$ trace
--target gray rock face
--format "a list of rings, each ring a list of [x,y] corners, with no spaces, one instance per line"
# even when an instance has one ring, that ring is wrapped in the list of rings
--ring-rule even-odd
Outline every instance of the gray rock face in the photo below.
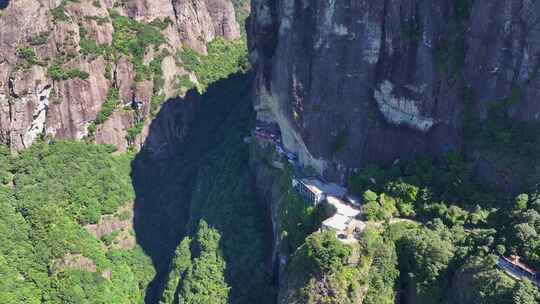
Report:
[[[128,147],[127,133],[139,120],[149,124],[151,98],[155,95],[164,95],[167,99],[184,93],[178,88],[178,77],[186,76],[196,83],[196,76],[184,70],[175,55],[184,46],[205,54],[207,43],[220,36],[230,40],[240,38],[240,32],[232,2],[228,0],[142,0],[124,1],[110,0],[88,1],[37,0],[16,0],[9,3],[0,13],[0,142],[7,144],[14,150],[24,149],[41,136],[61,138],[81,139],[89,135],[89,127],[96,118],[106,100],[108,91],[113,87],[119,90],[120,105],[103,124],[97,125],[93,137],[96,142],[114,144],[122,151]],[[81,41],[84,35],[99,46],[110,48],[113,41],[114,30],[109,9],[140,22],[169,21],[160,31],[167,43],[145,49],[144,62],[147,65],[163,53],[169,54],[162,58],[163,82],[162,89],[155,89],[152,78],[136,81],[136,69],[132,60],[121,54],[112,55],[85,56],[81,51]],[[78,69],[88,73],[88,77],[59,80],[53,80],[47,71],[54,61],[60,61],[63,70]],[[21,49],[31,50],[34,54],[34,61],[21,55]],[[131,144],[143,142],[148,126],[140,134]]]
[[[526,0],[426,1],[417,0],[353,1],[318,0],[253,0],[248,32],[250,53],[257,75],[256,89],[257,93],[256,108],[260,119],[274,121],[280,125],[286,146],[299,154],[301,161],[340,179],[349,168],[359,167],[372,162],[389,164],[398,158],[408,158],[423,152],[439,157],[450,150],[463,148],[462,126],[464,113],[464,93],[469,87],[473,95],[473,112],[484,119],[491,104],[509,98],[517,88],[521,93],[521,100],[509,108],[508,113],[514,119],[536,121],[540,120],[540,3]]]
[[[173,3],[177,18],[177,22],[181,39],[194,49],[202,53],[206,53],[206,44],[212,40],[217,36],[222,36],[228,39],[238,38],[240,35],[238,24],[236,22],[233,4],[228,0],[175,0]]]

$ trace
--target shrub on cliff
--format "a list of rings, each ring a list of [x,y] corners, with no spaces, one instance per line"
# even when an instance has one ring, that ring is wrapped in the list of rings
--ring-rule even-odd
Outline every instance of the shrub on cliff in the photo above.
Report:
[[[187,273],[191,271],[192,266],[191,245],[192,241],[190,237],[185,237],[178,246],[175,251],[174,257],[169,268],[170,268],[165,283],[165,287],[160,300],[159,304],[174,304],[177,300],[177,290],[181,289],[182,280],[184,279]]]
[[[64,22],[69,20],[70,19],[66,12],[65,7],[68,1],[67,0],[63,0],[59,5],[51,10],[50,13],[52,17],[55,22],[59,21],[63,21]]]
[[[129,143],[133,143],[136,138],[142,131],[144,127],[144,123],[143,121],[139,121],[135,123],[133,127],[132,127],[127,130],[126,139],[128,142]]]
[[[48,40],[49,32],[44,31],[46,32],[41,32],[37,35],[30,38],[28,42],[33,46],[37,46],[46,44]]]
[[[114,29],[112,45],[115,50],[128,57],[135,66],[136,74],[136,81],[140,81],[146,79],[151,75],[151,71],[149,67],[143,63],[143,59],[148,47],[154,46],[158,46],[166,42],[166,40],[160,32],[160,28],[154,25],[138,22],[128,17],[122,16],[112,9],[109,13],[111,17]]]
[[[96,56],[103,55],[108,47],[105,45],[98,45],[96,41],[88,37],[87,36],[87,32],[85,28],[83,27],[79,27],[80,43],[79,41],[80,51],[84,56]]]
[[[101,108],[94,122],[96,125],[104,123],[107,119],[113,113],[119,102],[119,93],[118,89],[114,88],[112,88],[108,91],[106,101],[102,104]]]
[[[32,64],[36,62],[37,62],[37,58],[34,49],[30,47],[24,47],[22,48],[18,48],[17,51],[17,55],[21,58]]]
[[[47,71],[49,76],[50,77],[54,80],[58,81],[67,80],[75,78],[86,79],[90,76],[89,75],[88,73],[77,68],[76,68],[65,70],[61,67],[60,63],[56,62],[54,62],[54,63],[50,65]]]
[[[197,233],[194,245],[197,257],[193,260],[192,265],[185,275],[179,295],[179,303],[203,303],[224,304],[228,303],[229,293],[229,288],[225,280],[225,262],[219,246],[219,242],[221,237],[219,233],[216,229],[209,227],[205,221],[201,221]]]
[[[179,51],[177,55],[181,61],[184,68],[188,71],[195,71],[198,66],[200,63],[199,54],[193,50],[189,48],[184,48],[180,51]]]

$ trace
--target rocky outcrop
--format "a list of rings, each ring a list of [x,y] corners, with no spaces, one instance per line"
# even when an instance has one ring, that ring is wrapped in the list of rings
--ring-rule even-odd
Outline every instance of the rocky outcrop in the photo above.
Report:
[[[348,169],[371,163],[389,164],[399,158],[409,158],[424,152],[438,157],[450,150],[464,150],[462,129],[464,118],[471,110],[482,122],[491,106],[519,95],[519,102],[510,103],[505,112],[513,119],[534,122],[540,121],[540,76],[537,71],[540,66],[540,5],[531,1],[517,0],[487,1],[421,1],[417,0],[351,1],[317,0],[312,1],[252,0],[252,15],[248,27],[248,37],[251,56],[257,75],[255,107],[261,120],[276,121],[280,125],[286,147],[298,153],[302,162],[337,178],[342,178]],[[470,110],[465,104],[465,94],[472,96]]]
[[[46,112],[49,105],[49,99],[52,86],[43,81],[45,72],[43,68],[39,66],[34,66],[30,69],[22,72],[15,73],[6,81],[7,91],[0,93],[0,140],[10,142],[18,142],[22,148],[28,147],[38,136],[44,132],[46,119]]]
[[[240,38],[240,29],[235,17],[235,10],[230,0],[146,0],[124,1],[111,0],[79,1],[56,0],[52,1],[34,0],[11,1],[0,12],[0,127],[0,142],[8,144],[14,151],[29,147],[38,137],[47,137],[80,139],[85,138],[101,143],[115,144],[121,152],[134,143],[142,143],[147,126],[133,139],[129,134],[143,122],[146,126],[152,118],[151,103],[153,97],[160,96],[159,101],[186,93],[178,85],[180,77],[189,77],[195,84],[198,80],[194,74],[183,69],[183,64],[177,55],[180,50],[190,48],[202,54],[206,53],[206,45],[218,36],[231,40]],[[119,90],[119,103],[103,123],[93,124],[105,104],[109,91]],[[115,16],[126,16],[136,21],[136,29],[130,27],[126,35],[132,35],[127,38],[113,25]],[[134,43],[133,38],[146,48],[140,51],[145,54],[132,54],[133,50],[121,51],[123,42],[130,48]],[[163,35],[163,41],[151,42],[159,35]],[[150,31],[148,27],[155,29],[158,34]],[[125,22],[116,26],[126,26]],[[157,73],[155,66],[161,67]],[[142,56],[142,62],[136,56]]]
[[[218,35],[230,39],[238,38],[240,34],[238,26],[235,20],[234,8],[230,2],[221,0],[194,1],[188,0],[180,0],[175,2],[174,7],[175,11],[179,15],[177,23],[181,29],[180,34],[181,39],[189,43],[192,48],[203,53],[206,51],[206,44],[212,40]]]
[[[61,259],[55,260],[51,268],[53,273],[64,271],[70,269],[74,269],[91,272],[96,272],[97,270],[96,263],[95,265],[94,261],[80,254],[68,254]]]
[[[133,219],[134,215],[133,208],[133,204],[128,204],[121,208],[113,215],[102,215],[98,222],[99,223],[86,225],[84,229],[98,239],[103,240],[106,246],[111,246],[114,248],[131,249],[135,247],[136,243],[135,237],[133,231]]]

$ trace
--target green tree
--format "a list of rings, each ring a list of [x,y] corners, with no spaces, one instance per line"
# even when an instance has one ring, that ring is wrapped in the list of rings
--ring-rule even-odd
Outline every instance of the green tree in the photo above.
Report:
[[[407,235],[398,242],[398,252],[400,267],[406,277],[410,278],[409,284],[413,284],[415,289],[418,294],[425,299],[431,299],[430,303],[439,303],[442,299],[442,291],[446,281],[448,279],[447,272],[450,263],[454,255],[455,249],[454,245],[448,233],[442,233],[438,231],[426,228],[418,229],[413,233]]]
[[[516,209],[520,210],[524,210],[528,208],[527,207],[529,200],[529,196],[526,194],[521,194],[515,198],[515,205]]]
[[[310,258],[317,273],[321,274],[326,273],[335,273],[340,271],[342,267],[346,264],[351,254],[351,248],[348,246],[341,243],[336,237],[335,233],[331,232],[324,232],[322,233],[317,233],[310,236],[306,239],[306,244],[307,256]]]
[[[391,304],[395,303],[395,287],[396,281],[399,276],[399,271],[397,268],[397,258],[394,242],[380,242],[380,245],[374,252],[373,262],[368,277],[368,288],[364,304]]]
[[[496,247],[496,252],[500,255],[504,255],[506,252],[506,247],[504,245],[500,244],[499,243]]]
[[[540,292],[530,281],[526,280],[521,280],[516,283],[513,290],[513,296],[512,296],[514,304],[535,304],[539,303],[540,299]]]
[[[144,295],[143,289],[154,275],[151,263],[139,247],[124,250],[120,253],[109,251],[102,242],[89,233],[84,226],[99,221],[104,213],[112,214],[126,203],[133,200],[134,195],[129,174],[131,159],[129,155],[112,156],[113,147],[70,141],[53,141],[46,143],[38,141],[31,147],[15,156],[3,153],[4,149],[0,147],[0,175],[7,179],[6,185],[0,184],[0,252],[0,303],[101,303],[140,302]],[[84,267],[62,266],[62,260],[74,255],[83,256],[91,266],[89,270]],[[11,174],[1,174],[5,170]],[[118,232],[113,232],[106,240]]]
[[[186,274],[179,297],[179,303],[192,304],[204,304],[208,303],[223,304],[228,303],[229,297],[229,288],[224,278],[225,264],[219,245],[221,236],[217,230],[211,227],[202,219],[199,224],[197,235],[195,241],[195,248],[198,253],[198,257],[193,260],[193,266],[190,271]]]
[[[378,197],[378,195],[374,192],[370,190],[366,190],[363,195],[363,198],[364,202],[368,203],[369,202],[376,202]]]
[[[180,280],[185,276],[186,272],[191,271],[191,240],[188,236],[182,240],[182,241],[177,248],[172,262],[171,264],[170,271],[167,277],[164,290],[159,304],[170,304],[174,303],[176,292],[178,288]]]

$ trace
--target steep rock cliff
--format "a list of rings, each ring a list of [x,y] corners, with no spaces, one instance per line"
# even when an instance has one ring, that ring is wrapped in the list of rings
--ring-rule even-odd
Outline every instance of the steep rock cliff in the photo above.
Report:
[[[208,43],[219,36],[231,41],[240,37],[240,31],[233,5],[229,0],[137,0],[131,1],[91,0],[12,0],[0,12],[0,134],[0,141],[7,144],[15,151],[29,146],[40,136],[60,138],[88,139],[101,143],[115,144],[121,151],[131,146],[139,146],[148,132],[148,123],[164,99],[184,94],[189,86],[199,84],[196,75],[192,70],[184,69],[185,61],[178,56],[180,51],[190,49],[200,54],[206,54]]]
[[[540,76],[537,71],[540,64],[540,4],[523,0],[477,1],[425,1],[417,0],[351,1],[317,0],[313,1],[253,0],[248,32],[250,52],[257,76],[255,105],[259,119],[278,122],[283,133],[285,146],[298,153],[302,162],[336,178],[343,178],[348,169],[362,166],[372,162],[389,164],[400,158],[426,153],[438,157],[450,150],[468,151],[470,156],[479,157],[475,146],[464,143],[465,120],[472,114],[476,117],[475,123],[482,124],[493,105],[505,103],[504,114],[514,121],[538,122],[540,118]]]

